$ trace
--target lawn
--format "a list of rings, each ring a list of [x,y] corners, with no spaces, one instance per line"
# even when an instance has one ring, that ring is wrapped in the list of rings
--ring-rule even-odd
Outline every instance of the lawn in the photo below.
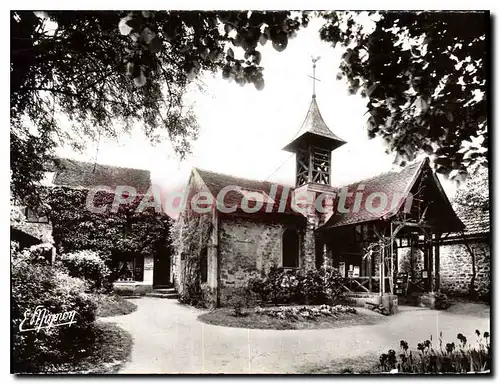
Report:
[[[461,298],[453,298],[452,300],[453,304],[445,311],[447,312],[462,315],[475,316],[483,318],[490,318],[490,307],[487,303],[469,300]]]
[[[369,325],[378,323],[387,319],[385,316],[363,308],[356,308],[356,313],[337,313],[333,316],[319,316],[315,318],[283,318],[272,317],[265,313],[260,313],[254,308],[243,310],[244,316],[235,316],[234,308],[220,308],[213,311],[198,316],[199,320],[205,323],[222,326],[239,328],[289,330],[310,329],[319,329],[334,328],[358,325]],[[300,306],[300,308],[317,308],[320,306]],[[279,307],[272,307],[267,309],[275,310]]]
[[[382,369],[379,361],[379,357],[375,355],[367,355],[362,357],[348,358],[339,359],[331,362],[328,366],[310,366],[302,367],[301,373],[312,374],[368,374],[381,373]]]
[[[49,367],[41,373],[62,374],[109,374],[116,373],[125,363],[130,355],[133,342],[130,334],[115,324],[101,322],[97,321],[95,325],[95,341],[90,348],[84,351],[81,356],[75,356],[70,362]]]
[[[94,294],[94,299],[97,304],[97,308],[96,317],[107,317],[125,315],[129,314],[133,312],[137,309],[137,305],[130,301],[125,299],[120,296],[112,294]]]

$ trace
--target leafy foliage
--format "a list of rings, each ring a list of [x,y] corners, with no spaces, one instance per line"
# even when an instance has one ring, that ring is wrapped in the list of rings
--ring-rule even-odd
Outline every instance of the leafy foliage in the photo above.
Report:
[[[468,178],[462,187],[458,189],[453,201],[455,209],[459,211],[465,209],[479,210],[484,212],[489,210],[489,186],[488,169],[484,167],[478,167],[474,173]]]
[[[80,190],[64,187],[54,187],[46,191],[46,200],[50,207],[49,215],[53,225],[53,238],[60,252],[70,252],[90,249],[98,252],[102,258],[114,251],[119,252],[131,252],[144,255],[149,255],[154,253],[159,249],[168,247],[168,242],[171,219],[163,213],[156,213],[152,207],[146,208],[140,212],[136,211],[143,197],[140,193],[129,203],[120,204],[117,212],[107,211],[103,213],[95,213],[90,211],[86,205],[88,190]],[[111,193],[101,191],[95,195],[94,206],[111,206],[115,196]]]
[[[175,278],[180,283],[179,290],[180,295],[179,300],[182,303],[197,306],[205,306],[205,295],[202,288],[201,275],[201,259],[203,249],[207,246],[212,229],[211,215],[207,214],[197,214],[187,215],[187,214],[180,217],[175,224],[171,233],[171,242],[176,254],[176,263],[180,263],[178,270],[180,275]]]
[[[418,344],[417,348],[418,352],[411,351],[408,344],[405,340],[401,340],[400,344],[401,352],[397,355],[395,350],[390,350],[380,356],[380,364],[384,371],[388,372],[396,369],[398,373],[452,373],[483,372],[491,369],[492,358],[489,340],[490,334],[486,331],[482,336],[478,329],[475,333],[477,337],[478,348],[472,348],[463,334],[457,334],[458,343],[447,343],[444,349],[441,336],[439,342],[440,342],[439,349],[434,349],[431,339]]]
[[[357,312],[355,308],[343,305],[337,305],[333,306],[324,304],[320,306],[308,307],[297,307],[291,306],[276,308],[256,308],[255,313],[261,314],[283,320],[289,319],[299,321],[316,321],[322,317],[336,317],[342,314],[356,314]]]
[[[110,278],[111,272],[106,264],[106,260],[98,255],[97,252],[88,250],[84,250],[75,252],[59,255],[56,262],[60,264],[67,272],[72,277],[80,278],[88,282],[90,290],[111,289],[111,283]]]
[[[299,270],[286,270],[273,266],[264,278],[254,277],[248,282],[248,286],[251,291],[260,297],[262,301],[266,302],[270,300],[275,304],[284,303],[307,304],[332,304],[338,301],[342,298],[342,287],[343,279],[336,269],[330,268],[313,269],[305,271]]]
[[[487,164],[488,150],[487,113],[486,94],[488,13],[482,12],[398,12],[379,13],[327,12],[323,15],[326,21],[320,32],[321,39],[335,46],[340,43],[344,49],[338,79],[346,77],[351,95],[358,93],[368,98],[367,106],[369,114],[367,125],[369,137],[380,136],[388,143],[387,151],[397,151],[396,162],[402,165],[408,161],[412,161],[420,150],[433,155],[436,171],[444,174],[455,180],[464,181],[469,166],[476,164]],[[367,21],[373,23],[370,28]]]
[[[449,308],[452,304],[451,300],[449,300],[446,294],[440,292],[436,292],[434,298],[435,296],[435,309],[442,310],[440,309],[445,309]]]
[[[236,11],[201,12],[195,11],[52,11],[48,12],[14,11],[11,15],[11,188],[16,197],[35,206],[41,202],[36,193],[37,183],[42,178],[44,164],[57,144],[68,143],[80,149],[85,139],[103,136],[115,137],[130,130],[131,125],[140,121],[147,136],[153,141],[168,137],[182,158],[190,151],[190,144],[199,134],[196,119],[190,107],[184,104],[183,97],[189,84],[205,71],[221,71],[224,78],[234,80],[239,84],[252,83],[260,90],[264,85],[258,44],[265,44],[269,39],[278,51],[285,49],[289,38],[293,37],[299,28],[307,25],[308,17],[306,13],[292,18],[290,12]],[[243,48],[244,59],[235,54],[233,47]]]
[[[48,264],[43,257],[37,256],[36,251],[26,250],[19,252],[14,244],[11,248],[12,265],[11,272],[12,291],[11,312],[11,332],[13,336],[13,353],[12,364],[15,372],[42,372],[46,367],[80,357],[87,353],[87,348],[93,344],[93,325],[96,307],[90,296],[84,293],[86,284],[80,279],[71,277]],[[41,306],[54,313],[60,313],[74,310],[78,313],[75,317],[76,325],[55,327],[38,332],[34,331],[20,332],[19,327],[26,311],[33,312],[37,306]]]

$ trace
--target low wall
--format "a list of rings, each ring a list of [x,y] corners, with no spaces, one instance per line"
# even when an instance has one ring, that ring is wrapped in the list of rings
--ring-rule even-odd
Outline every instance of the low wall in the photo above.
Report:
[[[130,296],[144,295],[147,293],[152,292],[153,288],[152,283],[146,282],[114,282],[113,285],[113,292],[119,295]]]
[[[346,303],[352,306],[359,307],[366,307],[367,303],[372,304],[377,306],[381,304],[392,314],[398,312],[398,297],[395,295],[386,294],[382,296],[378,293],[370,293],[349,293],[345,295],[345,299]]]

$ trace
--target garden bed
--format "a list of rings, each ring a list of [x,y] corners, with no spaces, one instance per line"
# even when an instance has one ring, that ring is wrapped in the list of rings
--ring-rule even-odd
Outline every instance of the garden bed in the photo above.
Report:
[[[319,306],[307,305],[298,306],[260,307],[243,310],[241,315],[236,316],[234,308],[220,308],[208,313],[200,315],[198,319],[203,322],[214,325],[240,328],[263,329],[274,329],[278,330],[291,329],[317,329],[334,328],[357,325],[369,325],[377,323],[386,319],[383,315],[368,310],[363,308],[354,308],[346,306],[331,306],[323,305]]]
[[[97,305],[96,316],[99,317],[107,317],[125,315],[129,314],[133,312],[138,308],[136,304],[117,295],[111,294],[112,295],[102,294],[94,294],[93,297]]]

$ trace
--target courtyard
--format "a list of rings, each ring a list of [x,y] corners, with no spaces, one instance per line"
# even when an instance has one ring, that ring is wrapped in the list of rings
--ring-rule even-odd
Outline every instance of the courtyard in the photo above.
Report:
[[[445,311],[439,311],[415,307],[400,307],[400,312],[374,325],[360,325],[329,329],[307,330],[269,330],[234,328],[210,325],[198,320],[198,315],[208,312],[180,304],[176,301],[150,297],[131,299],[138,307],[136,311],[128,315],[105,318],[100,321],[114,322],[133,336],[133,346],[130,359],[119,372],[127,374],[181,373],[330,373],[350,364],[358,364],[362,361],[375,365],[379,355],[391,348],[398,351],[400,340],[406,340],[412,346],[432,337],[434,345],[439,345],[439,333],[442,332],[443,343],[455,340],[458,332],[464,334],[472,345],[476,339],[474,333],[477,328],[481,332],[490,331],[490,315],[488,306],[474,303],[458,304]]]

